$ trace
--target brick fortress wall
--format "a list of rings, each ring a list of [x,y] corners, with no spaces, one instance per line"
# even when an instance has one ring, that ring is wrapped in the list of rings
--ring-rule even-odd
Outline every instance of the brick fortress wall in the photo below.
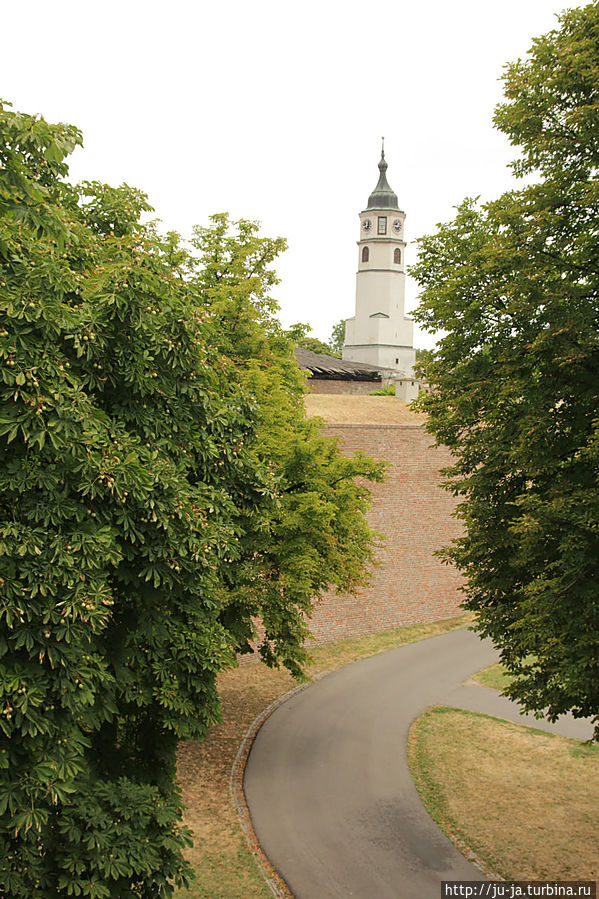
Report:
[[[449,463],[449,454],[442,448],[431,447],[432,438],[420,424],[327,424],[325,434],[338,438],[341,450],[349,455],[360,449],[374,458],[387,460],[390,464],[386,482],[372,485],[372,508],[368,515],[369,524],[384,535],[386,544],[380,553],[381,565],[375,569],[371,585],[352,596],[327,593],[315,609],[310,625],[317,644],[381,631],[402,625],[445,618],[459,613],[461,577],[454,569],[441,563],[432,553],[461,532],[461,524],[451,517],[457,501],[439,486],[439,470]]]

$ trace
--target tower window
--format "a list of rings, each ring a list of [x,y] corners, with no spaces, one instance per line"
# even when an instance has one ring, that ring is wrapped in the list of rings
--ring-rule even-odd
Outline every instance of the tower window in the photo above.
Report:
[[[401,264],[401,252],[399,248],[394,249],[394,263],[397,264]]]
[[[387,233],[387,216],[378,216],[378,224],[377,233],[383,235]]]
[[[365,245],[362,250],[362,262],[368,262],[369,260],[369,248]]]

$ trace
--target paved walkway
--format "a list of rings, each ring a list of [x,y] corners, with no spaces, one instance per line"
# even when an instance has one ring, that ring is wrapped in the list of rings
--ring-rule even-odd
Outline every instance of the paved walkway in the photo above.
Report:
[[[245,772],[244,787],[256,834],[267,856],[289,886],[296,899],[347,899],[439,899],[441,880],[482,880],[482,875],[455,848],[426,813],[412,781],[407,764],[407,740],[410,723],[431,704],[452,705],[493,714],[587,739],[593,730],[589,723],[564,719],[555,726],[520,716],[515,706],[487,688],[461,685],[476,671],[496,661],[497,654],[491,645],[465,629],[398,648],[353,664],[326,677],[284,703],[265,723],[255,739]]]

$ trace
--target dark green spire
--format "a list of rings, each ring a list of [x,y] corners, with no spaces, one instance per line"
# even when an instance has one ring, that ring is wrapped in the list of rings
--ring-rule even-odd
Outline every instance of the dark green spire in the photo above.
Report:
[[[399,209],[397,196],[390,187],[387,181],[386,172],[388,165],[385,160],[384,147],[384,137],[381,154],[381,159],[378,165],[380,174],[378,182],[374,190],[369,197],[367,209],[385,208],[394,209]]]

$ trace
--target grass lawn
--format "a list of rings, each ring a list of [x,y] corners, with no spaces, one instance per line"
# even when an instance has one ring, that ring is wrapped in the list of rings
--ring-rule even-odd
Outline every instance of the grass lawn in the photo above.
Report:
[[[229,780],[232,766],[241,742],[257,715],[297,683],[285,672],[269,669],[260,663],[250,663],[222,674],[218,680],[223,709],[223,722],[213,727],[205,741],[189,741],[181,745],[178,754],[178,776],[187,810],[184,822],[193,830],[195,843],[188,855],[197,874],[196,882],[191,888],[177,892],[177,899],[249,899],[253,897],[271,898],[257,864],[248,848],[229,794]],[[400,645],[416,641],[462,627],[471,620],[471,616],[462,616],[428,624],[413,625],[374,635],[312,648],[313,661],[308,673],[311,677]]]
[[[599,829],[596,824],[599,805],[599,747],[486,716],[450,708],[438,707],[429,710],[413,724],[410,734],[409,756],[411,771],[424,804],[434,819],[462,851],[470,849],[485,871],[510,880],[599,880]]]
[[[502,663],[496,663],[477,672],[472,678],[475,682],[482,686],[494,689],[501,692],[511,682],[512,678],[508,673]]]

